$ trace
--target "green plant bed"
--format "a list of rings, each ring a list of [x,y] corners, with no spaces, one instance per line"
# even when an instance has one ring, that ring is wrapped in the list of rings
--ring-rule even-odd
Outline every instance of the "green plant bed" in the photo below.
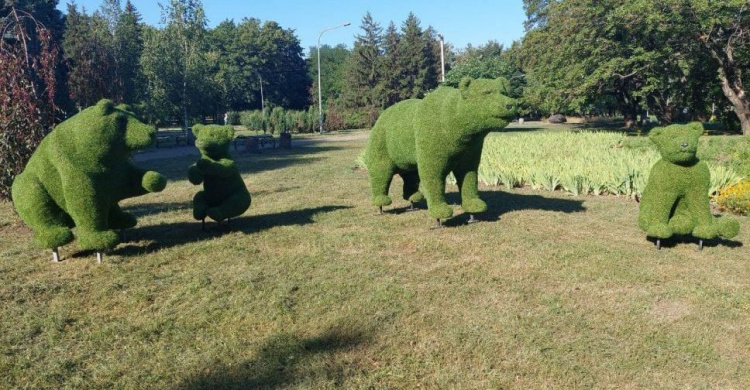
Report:
[[[645,145],[646,139],[634,141],[623,133],[601,132],[540,132],[522,133],[510,132],[492,134],[486,138],[479,173],[480,181],[490,185],[504,185],[508,187],[527,185],[537,189],[566,191],[575,195],[584,194],[600,195],[604,194],[623,195],[634,197],[641,195],[648,179],[649,170],[659,158],[659,153],[654,147]],[[710,192],[714,193],[740,180],[740,176],[725,162],[708,160],[712,178]]]

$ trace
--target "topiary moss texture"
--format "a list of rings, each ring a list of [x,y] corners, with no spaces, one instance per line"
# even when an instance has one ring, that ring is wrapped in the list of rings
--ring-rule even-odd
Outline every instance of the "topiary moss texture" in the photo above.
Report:
[[[433,218],[444,219],[453,216],[452,208],[445,202],[445,181],[448,174],[453,171],[459,187],[464,211],[472,214],[484,212],[487,206],[479,197],[477,183],[477,173],[485,137],[489,132],[505,128],[516,114],[514,100],[506,96],[509,86],[508,82],[502,78],[494,80],[465,78],[460,83],[459,88],[441,87],[421,100],[412,99],[400,102],[384,111],[373,128],[364,159],[370,174],[373,205],[380,207],[390,205],[392,201],[388,194],[393,175],[398,173],[404,181],[403,197],[411,202],[419,202],[426,198],[430,214]]]
[[[192,130],[196,137],[196,145],[201,153],[201,158],[194,164],[189,167],[188,176],[190,182],[197,185],[203,183],[204,189],[195,195],[193,205],[193,214],[195,219],[204,220],[207,216],[216,221],[220,221],[241,215],[251,206],[251,196],[234,162],[229,156],[229,147],[234,135],[234,130],[232,126],[207,125],[208,126],[195,125]]]
[[[118,235],[114,230],[136,226],[136,218],[120,209],[118,202],[123,199],[164,190],[167,178],[156,172],[142,170],[128,163],[129,154],[133,151],[150,145],[154,141],[155,129],[139,121],[126,105],[115,106],[110,100],[101,100],[95,105],[84,110],[58,125],[42,142],[29,161],[23,172],[15,178],[12,189],[12,197],[17,211],[26,224],[34,230],[34,239],[39,246],[53,249],[71,242],[74,237],[71,228],[76,227],[75,235],[79,246],[86,250],[105,250],[113,248],[119,241]]]
[[[739,222],[729,217],[712,217],[709,201],[710,174],[707,164],[696,157],[698,141],[704,130],[701,123],[692,123],[687,125],[674,125],[653,129],[649,134],[650,139],[655,143],[662,157],[652,169],[640,203],[639,226],[650,237],[661,239],[670,238],[673,234],[682,235],[691,235],[700,239],[712,239],[717,237],[732,238],[739,233]]]

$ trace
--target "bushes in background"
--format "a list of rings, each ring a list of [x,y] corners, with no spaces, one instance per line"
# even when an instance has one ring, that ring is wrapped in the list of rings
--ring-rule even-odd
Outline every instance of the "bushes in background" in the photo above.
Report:
[[[309,133],[319,131],[318,107],[310,106],[308,110],[287,110],[280,107],[266,108],[265,113],[260,110],[244,111],[237,113],[237,124],[245,126],[248,130],[274,134],[286,132],[297,133]],[[323,113],[324,131],[332,131],[364,128],[369,127],[370,117],[377,118],[377,112],[370,113],[363,111],[341,109],[333,105],[329,105]],[[232,120],[232,114],[230,111],[230,124],[235,124]]]

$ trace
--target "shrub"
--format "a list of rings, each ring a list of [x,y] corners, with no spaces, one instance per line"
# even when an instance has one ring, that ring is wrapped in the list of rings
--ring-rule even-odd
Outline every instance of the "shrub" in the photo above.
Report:
[[[565,116],[560,114],[554,114],[556,115],[552,115],[548,118],[548,122],[554,124],[559,124],[567,122],[567,120]]]
[[[722,190],[716,195],[715,200],[722,211],[727,211],[741,215],[750,215],[750,180],[745,180]]]
[[[245,111],[241,112],[240,117],[240,121],[241,125],[245,126],[248,130],[257,131],[261,131],[265,132],[267,128],[267,121],[263,114],[259,109],[254,111]]]
[[[227,123],[225,124],[232,125],[239,125],[240,123],[240,113],[236,111],[229,111],[227,117]]]

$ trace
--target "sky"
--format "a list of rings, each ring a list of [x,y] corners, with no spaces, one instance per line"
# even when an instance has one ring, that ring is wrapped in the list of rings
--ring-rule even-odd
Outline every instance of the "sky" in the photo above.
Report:
[[[371,1],[355,0],[343,1],[321,0],[252,1],[232,0],[202,0],[210,29],[228,18],[238,23],[245,17],[277,21],[282,28],[294,30],[305,52],[317,44],[318,36],[323,29],[351,22],[350,26],[337,28],[324,33],[321,38],[320,45],[335,45],[344,44],[351,49],[358,33],[362,32],[360,27],[363,16],[369,11],[374,19],[385,30],[392,20],[399,29],[408,16],[409,12],[413,12],[421,22],[422,29],[431,26],[458,50],[470,45],[478,46],[494,40],[506,46],[523,37],[523,23],[525,16],[521,0],[387,0]],[[160,27],[161,12],[158,3],[166,4],[169,0],[131,0],[145,23]],[[80,9],[84,7],[90,15],[100,8],[103,0],[74,0]],[[68,0],[61,0],[57,8],[66,13]],[[120,0],[123,6],[127,0]]]

